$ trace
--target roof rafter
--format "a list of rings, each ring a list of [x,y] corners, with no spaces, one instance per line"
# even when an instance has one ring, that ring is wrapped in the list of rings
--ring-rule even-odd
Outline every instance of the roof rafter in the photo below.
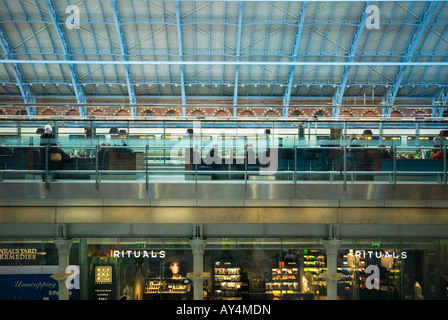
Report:
[[[422,37],[427,26],[433,14],[436,7],[439,3],[438,1],[432,1],[427,3],[420,18],[420,22],[414,29],[410,37],[407,45],[404,52],[405,54],[403,58],[402,57],[402,62],[408,62],[410,61],[417,46]],[[387,106],[391,106],[394,102],[402,82],[407,66],[403,65],[398,67],[392,85],[388,87],[387,91],[383,99],[383,104]],[[392,108],[383,108],[383,116],[389,116],[391,112]]]
[[[36,103],[36,97],[33,91],[29,85],[25,83],[25,78],[22,70],[20,65],[12,63],[11,66],[18,86],[24,101],[27,104],[31,104]],[[12,46],[2,25],[0,23],[0,43],[8,59],[15,59],[14,51]],[[27,107],[27,111],[28,115],[36,115],[36,108],[31,106]]]
[[[443,116],[444,108],[439,106],[446,106],[448,102],[448,87],[441,87],[436,93],[435,97],[433,99],[433,104],[434,108],[432,110],[432,116],[435,117],[441,117]]]
[[[293,47],[291,57],[291,62],[295,62],[297,59],[298,51],[306,15],[306,11],[308,4],[307,2],[302,2],[300,12],[298,18],[296,33],[295,34]],[[295,66],[290,64],[289,68],[288,79],[283,99],[283,106],[289,106],[293,79]]]
[[[358,24],[356,25],[354,33],[347,54],[346,62],[353,62],[363,31],[365,27],[368,16],[367,8],[371,5],[371,2],[365,2],[362,8]],[[340,106],[342,103],[343,96],[346,86],[350,70],[350,65],[344,65],[341,77],[340,84],[337,89],[333,98],[333,105]],[[339,108],[335,108],[333,116],[338,116]]]
[[[242,28],[243,14],[244,4],[241,0],[239,3],[238,10],[238,21],[237,30],[236,49],[236,53],[235,57],[236,61],[240,61],[241,41]],[[237,105],[238,93],[239,69],[239,65],[235,65],[235,79],[234,83],[235,83],[234,89],[233,100],[233,105]]]
[[[45,0],[46,5],[55,30],[63,51],[66,60],[72,60],[72,56],[68,42],[64,31],[60,23],[58,14],[53,0]],[[86,104],[87,101],[85,92],[79,81],[78,74],[74,64],[68,64],[69,69],[72,83],[74,89],[77,101],[80,104]],[[79,109],[80,115],[86,115],[86,106],[80,106]]]
[[[181,19],[180,2],[177,0],[175,4],[176,10],[176,22],[177,30],[178,42],[179,60],[182,61],[184,60],[183,55],[183,40],[182,36]],[[181,87],[182,105],[186,105],[185,79],[185,69],[183,64],[181,65],[180,66],[180,73]]]
[[[118,7],[116,0],[111,0],[111,4],[117,33],[120,44],[120,48],[123,60],[128,61],[128,57],[127,48],[121,23]],[[130,65],[124,65],[125,74],[128,91],[129,100],[131,105],[136,105],[136,98],[133,85],[132,83],[132,79],[130,71]],[[137,116],[136,107],[131,107],[131,116]]]

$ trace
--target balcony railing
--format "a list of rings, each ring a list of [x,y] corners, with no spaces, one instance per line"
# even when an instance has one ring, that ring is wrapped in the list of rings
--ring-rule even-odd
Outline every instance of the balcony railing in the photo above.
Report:
[[[140,146],[84,146],[76,145],[54,146],[31,146],[9,145],[0,148],[0,182],[44,183],[48,187],[50,183],[67,182],[87,182],[97,184],[115,182],[136,182],[148,184],[153,182],[170,183],[252,183],[267,183],[299,184],[304,182],[319,184],[353,184],[360,183],[397,185],[409,183],[418,184],[439,184],[445,189],[447,185],[447,153],[446,146],[413,148],[392,146],[386,147],[372,147],[345,145],[330,147],[303,147],[295,145],[291,147],[247,146],[233,148],[198,146],[192,147],[186,146],[156,147],[148,145]],[[50,153],[61,153],[60,161],[51,161]],[[436,151],[440,151],[440,159],[432,159]]]
[[[195,119],[191,120],[147,117],[143,118],[106,118],[79,119],[67,117],[17,118],[2,116],[0,120],[0,182],[44,183],[46,187],[62,181],[95,183],[98,188],[102,183],[127,182],[145,183],[146,187],[153,182],[170,183],[238,183],[251,184],[276,183],[296,185],[303,183],[320,184],[378,184],[395,186],[399,184],[427,184],[447,186],[447,158],[448,124],[445,118],[429,119],[350,119],[290,119]],[[41,145],[40,132],[46,123],[51,123],[56,134],[56,145],[49,146]],[[50,161],[50,153],[61,152],[61,161]],[[432,157],[437,151],[440,156],[437,160]]]

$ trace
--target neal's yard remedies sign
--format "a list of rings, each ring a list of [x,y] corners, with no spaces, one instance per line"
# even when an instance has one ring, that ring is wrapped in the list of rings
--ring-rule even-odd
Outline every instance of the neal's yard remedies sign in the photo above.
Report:
[[[0,260],[35,260],[38,255],[45,255],[45,253],[44,252],[40,252],[35,248],[8,248],[4,249],[0,249]]]

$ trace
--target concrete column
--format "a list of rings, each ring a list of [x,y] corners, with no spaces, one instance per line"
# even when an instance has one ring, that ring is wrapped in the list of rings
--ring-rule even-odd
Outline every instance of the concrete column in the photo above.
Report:
[[[193,273],[189,273],[187,276],[193,283],[193,288],[194,300],[203,300],[203,281],[209,278],[210,274],[203,272],[203,263],[204,249],[206,244],[206,240],[201,237],[196,237],[190,240],[190,246],[192,247],[193,257]]]
[[[324,240],[324,245],[326,249],[327,259],[327,273],[322,278],[327,281],[327,300],[337,300],[337,283],[344,275],[337,273],[337,261],[338,251],[340,244],[340,240],[336,239],[331,239],[327,240]]]
[[[58,239],[54,241],[58,250],[59,266],[57,274],[52,275],[53,278],[58,281],[59,287],[59,300],[69,300],[69,291],[65,283],[67,278],[71,274],[66,274],[66,268],[68,267],[69,263],[70,250],[74,240],[70,239],[71,240],[63,239]]]

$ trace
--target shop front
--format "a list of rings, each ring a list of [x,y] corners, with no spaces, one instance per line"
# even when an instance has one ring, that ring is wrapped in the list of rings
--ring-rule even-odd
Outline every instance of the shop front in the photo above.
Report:
[[[3,239],[0,243],[0,300],[58,300],[60,283],[65,281],[66,277],[61,282],[60,273],[60,257],[59,250],[54,239]],[[79,263],[79,243],[75,241],[70,241],[70,259],[72,270],[80,270]],[[67,290],[68,300],[80,300],[80,290],[79,286],[73,286],[72,290]],[[74,278],[78,274],[72,274]],[[80,279],[76,277],[76,282]]]
[[[116,238],[88,238],[71,241],[69,252],[61,253],[61,246],[53,239],[3,239],[0,248],[0,300],[58,300],[61,290],[68,290],[68,300],[197,300],[198,296],[205,300],[327,300],[331,293],[329,275],[334,271],[337,300],[446,300],[448,281],[448,253],[446,240],[340,239],[334,258],[329,253],[328,246],[324,239],[260,238],[214,238],[204,239],[205,246],[200,261],[193,253],[191,239],[175,238],[122,239]],[[193,281],[198,261],[202,262],[202,279],[199,288]],[[66,275],[60,273],[61,256],[67,258]]]

